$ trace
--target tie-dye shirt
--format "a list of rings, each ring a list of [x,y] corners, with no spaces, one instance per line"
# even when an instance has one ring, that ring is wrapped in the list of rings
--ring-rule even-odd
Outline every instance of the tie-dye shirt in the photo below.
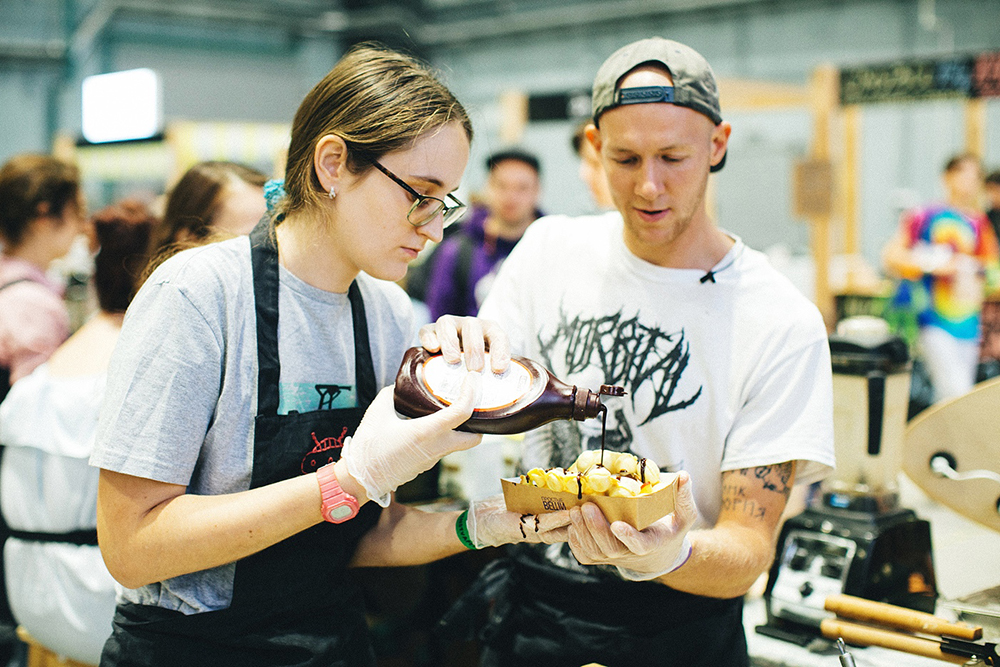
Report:
[[[967,256],[975,260],[973,271],[959,272],[954,276],[936,276],[926,272],[921,279],[928,295],[925,307],[917,314],[920,326],[937,326],[959,339],[973,340],[978,338],[980,314],[984,295],[984,281],[991,288],[1000,283],[1000,264],[997,238],[985,215],[968,213],[948,206],[938,205],[910,211],[903,215],[902,228],[909,248],[920,246],[939,250],[942,245],[953,253]]]

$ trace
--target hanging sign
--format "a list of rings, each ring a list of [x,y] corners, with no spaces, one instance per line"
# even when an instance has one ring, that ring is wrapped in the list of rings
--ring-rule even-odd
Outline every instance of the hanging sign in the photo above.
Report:
[[[840,90],[841,104],[846,105],[879,102],[920,100],[969,97],[972,93],[972,83],[973,59],[964,57],[944,60],[932,60],[901,62],[887,65],[876,65],[842,69],[840,77]]]

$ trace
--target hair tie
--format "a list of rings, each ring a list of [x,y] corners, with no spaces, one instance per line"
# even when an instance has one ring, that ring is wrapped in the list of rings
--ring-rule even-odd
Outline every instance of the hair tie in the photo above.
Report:
[[[286,195],[283,179],[272,179],[265,182],[263,189],[265,199],[268,213],[273,214],[278,205]]]

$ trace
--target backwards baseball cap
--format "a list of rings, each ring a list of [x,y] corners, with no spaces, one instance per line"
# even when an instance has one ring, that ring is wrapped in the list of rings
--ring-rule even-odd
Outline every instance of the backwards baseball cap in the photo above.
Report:
[[[594,125],[599,127],[600,116],[606,111],[623,105],[649,103],[669,103],[690,108],[708,117],[716,125],[722,122],[717,86],[713,72],[707,61],[697,52],[684,44],[658,37],[633,42],[617,50],[603,64],[596,75],[592,92],[592,108]],[[639,65],[650,64],[662,64],[669,72],[673,81],[673,86],[650,86],[623,88],[618,87],[620,80]],[[724,155],[722,160],[710,168],[714,172],[720,170],[726,162]]]

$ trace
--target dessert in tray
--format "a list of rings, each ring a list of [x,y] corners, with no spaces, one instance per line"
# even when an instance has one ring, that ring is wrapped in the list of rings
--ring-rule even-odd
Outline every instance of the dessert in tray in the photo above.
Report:
[[[580,498],[584,495],[606,495],[610,497],[634,497],[651,493],[667,484],[667,480],[661,480],[660,472],[656,464],[646,458],[639,458],[630,453],[601,450],[587,450],[582,452],[575,462],[568,468],[533,469],[521,476],[520,481],[540,488],[577,494]]]
[[[533,514],[567,509],[588,502],[598,504],[608,521],[624,521],[640,530],[673,511],[677,486],[677,474],[661,472],[654,462],[626,453],[596,450],[583,451],[569,468],[533,469],[517,478],[501,480],[507,509],[526,514]]]

